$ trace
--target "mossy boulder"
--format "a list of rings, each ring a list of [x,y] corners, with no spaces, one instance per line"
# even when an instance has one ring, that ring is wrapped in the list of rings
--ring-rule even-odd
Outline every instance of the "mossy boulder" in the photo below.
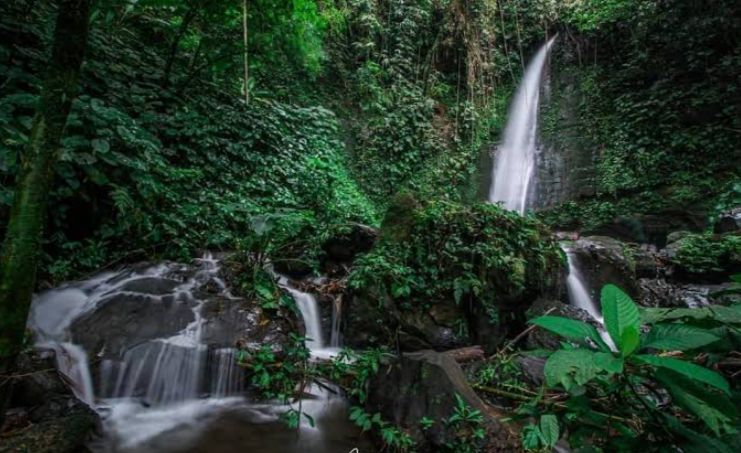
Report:
[[[357,261],[349,279],[351,293],[350,306],[346,313],[346,331],[351,333],[356,347],[372,344],[397,344],[406,350],[431,349],[442,350],[468,344],[480,344],[490,351],[500,344],[504,338],[519,331],[525,322],[525,312],[533,301],[542,295],[558,295],[561,291],[564,272],[564,255],[548,230],[532,217],[523,217],[490,204],[463,205],[444,201],[422,203],[406,195],[390,208],[381,230],[379,240],[371,251]]]

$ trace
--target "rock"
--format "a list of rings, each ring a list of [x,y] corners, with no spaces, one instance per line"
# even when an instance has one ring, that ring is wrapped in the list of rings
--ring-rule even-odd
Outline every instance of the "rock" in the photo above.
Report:
[[[120,357],[128,349],[138,344],[159,338],[172,336],[183,330],[194,318],[192,309],[194,301],[176,299],[175,295],[158,296],[154,295],[125,293],[118,292],[101,301],[98,309],[76,320],[71,327],[73,341],[91,354],[96,354],[104,350],[107,356]]]
[[[287,338],[291,328],[289,320],[280,313],[272,316],[265,312],[259,305],[239,299],[231,299],[223,297],[212,297],[205,302],[202,311],[204,322],[201,333],[203,342],[213,348],[234,347],[237,343],[247,347],[265,344],[273,346],[275,352],[280,352],[288,342]]]
[[[736,207],[736,208],[720,214],[714,225],[714,233],[719,234],[729,233],[741,231],[741,207]]]
[[[637,300],[640,305],[648,307],[660,307],[667,308],[678,307],[683,308],[688,307],[692,308],[716,304],[725,304],[741,302],[741,298],[739,294],[727,291],[733,287],[733,283],[713,284],[683,284],[670,282],[662,278],[657,279],[639,279],[640,295]]]
[[[349,266],[352,261],[360,254],[368,252],[373,246],[378,236],[378,230],[369,226],[355,223],[351,223],[338,233],[326,241],[322,246],[325,256],[321,267],[326,270],[330,268],[335,269],[343,266]]]
[[[531,385],[530,388],[537,388],[541,386],[545,380],[544,370],[546,359],[540,357],[522,356],[517,356],[516,362],[520,369]]]
[[[0,451],[6,452],[73,453],[88,451],[85,445],[100,424],[99,416],[88,406],[77,399],[62,381],[54,368],[53,358],[45,359],[34,353],[19,356],[19,368],[16,374],[20,376],[14,383],[14,390],[8,413],[11,414],[0,434],[1,442]]]
[[[447,421],[454,414],[457,394],[470,408],[480,411],[484,418],[482,426],[487,433],[480,447],[482,451],[495,451],[502,452],[519,450],[519,439],[512,427],[505,424],[499,419],[500,415],[482,401],[468,384],[462,370],[452,355],[427,350],[414,353],[407,353],[380,368],[378,373],[370,380],[368,398],[365,409],[370,413],[380,413],[383,420],[391,423],[410,433],[417,443],[419,452],[438,452],[457,439],[459,433]],[[430,428],[423,430],[420,422],[424,416],[435,421]]]
[[[572,250],[583,275],[586,279],[589,287],[598,294],[600,289],[607,283],[611,283],[620,287],[629,294],[633,296],[638,292],[635,283],[636,270],[633,258],[633,249],[621,241],[610,237],[602,236],[590,236],[581,238],[573,244]]]
[[[568,304],[565,304],[557,300],[541,298],[534,302],[528,313],[528,318],[530,319],[547,314],[550,316],[559,316],[584,322],[593,325],[596,329],[601,327],[597,321],[586,311]],[[534,328],[527,336],[525,344],[527,349],[549,349],[554,350],[560,348],[562,338],[544,329],[538,328]]]

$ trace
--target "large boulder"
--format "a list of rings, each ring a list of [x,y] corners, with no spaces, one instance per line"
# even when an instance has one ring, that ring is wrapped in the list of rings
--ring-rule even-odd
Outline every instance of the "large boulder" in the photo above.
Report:
[[[636,279],[636,265],[633,257],[636,251],[641,252],[640,248],[632,247],[617,239],[605,236],[591,236],[581,238],[569,247],[581,271],[582,275],[586,278],[588,287],[596,291],[606,284],[611,283],[623,288],[629,294],[635,296],[637,292]],[[640,263],[644,262],[645,258],[641,258]]]
[[[449,447],[461,436],[460,428],[448,422],[455,412],[459,397],[466,406],[481,413],[484,421],[480,426],[486,430],[486,435],[478,447],[483,451],[519,451],[519,439],[512,427],[501,421],[500,414],[482,401],[468,384],[464,374],[452,354],[427,350],[413,353],[407,353],[380,368],[377,374],[370,380],[366,410],[371,413],[380,413],[383,420],[390,422],[411,434],[421,452],[437,452]],[[434,421],[429,428],[423,430],[423,416]]]
[[[532,302],[542,295],[559,296],[563,287],[563,253],[546,228],[534,219],[517,215],[490,204],[464,206],[446,202],[436,202],[420,205],[410,201],[408,194],[396,202],[399,206],[390,208],[382,227],[379,240],[371,251],[357,261],[349,279],[349,304],[345,313],[345,332],[353,332],[351,346],[363,347],[375,344],[392,344],[408,351],[423,349],[443,350],[467,344],[479,344],[491,352],[508,337],[521,331],[526,320],[525,313]],[[400,206],[411,207],[411,212]]]

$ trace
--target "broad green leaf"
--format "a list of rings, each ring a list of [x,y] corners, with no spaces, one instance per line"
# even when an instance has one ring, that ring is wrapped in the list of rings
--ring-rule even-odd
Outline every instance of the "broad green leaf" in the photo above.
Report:
[[[624,365],[624,361],[622,357],[617,357],[610,353],[603,353],[595,353],[593,357],[594,362],[597,367],[606,371],[609,373],[622,373]]]
[[[673,350],[685,351],[701,347],[720,340],[720,338],[707,330],[681,324],[657,324],[652,327],[650,332],[644,336],[641,347],[668,351]]]
[[[680,359],[650,355],[638,355],[634,357],[640,362],[663,368],[669,369],[690,378],[717,388],[730,395],[730,389],[726,380],[719,374],[707,368]]]
[[[556,445],[559,439],[559,425],[556,416],[551,414],[546,414],[541,416],[539,430],[544,445],[551,448]]]
[[[622,359],[615,361],[608,358],[612,354],[601,352],[597,352],[585,349],[562,349],[557,351],[549,357],[545,365],[544,372],[547,384],[552,387],[561,384],[567,391],[575,385],[579,386],[585,384],[601,373],[612,374],[622,369]]]
[[[629,296],[616,286],[611,284],[607,284],[602,288],[601,295],[601,305],[606,329],[615,344],[625,357],[637,347],[633,334],[628,334],[625,338],[629,343],[623,344],[624,340],[623,335],[626,329],[634,328],[636,335],[640,328],[640,315],[636,305]]]
[[[622,333],[621,342],[621,354],[624,358],[628,356],[637,349],[640,343],[640,336],[638,330],[632,326],[628,326]]]
[[[592,340],[601,350],[609,351],[609,349],[600,336],[596,328],[584,322],[556,316],[542,316],[529,321],[531,323],[554,333],[568,339],[584,343],[586,338]]]
[[[687,410],[693,413],[718,435],[722,431],[731,432],[735,431],[732,425],[733,420],[737,418],[738,412],[734,405],[727,397],[717,392],[710,391],[705,387],[700,385],[695,381],[673,371],[665,369],[658,369],[654,376],[669,392],[676,403]]]

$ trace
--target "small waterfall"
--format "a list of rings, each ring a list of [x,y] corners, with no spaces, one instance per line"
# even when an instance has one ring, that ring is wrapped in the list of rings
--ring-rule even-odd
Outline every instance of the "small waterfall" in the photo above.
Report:
[[[313,294],[301,291],[293,286],[286,277],[280,277],[279,282],[280,286],[291,294],[298,307],[304,322],[306,332],[305,337],[307,338],[306,345],[311,351],[322,350],[325,345],[322,338],[321,319],[316,298]]]
[[[567,287],[570,303],[574,306],[586,311],[596,320],[602,323],[603,319],[597,304],[593,301],[581,272],[576,264],[576,259],[573,253],[566,249],[563,250],[567,253],[568,267]]]
[[[489,196],[489,202],[502,202],[505,208],[523,213],[527,207],[527,202],[536,163],[538,110],[541,79],[547,56],[554,41],[555,35],[540,48],[527,67],[510,109],[509,115],[502,142],[498,149],[497,159],[494,166]]]
[[[327,359],[337,354],[341,345],[340,322],[340,306],[337,302],[333,306],[329,347],[325,342],[322,328],[321,317],[318,303],[315,295],[301,290],[295,287],[291,281],[287,277],[278,275],[278,284],[291,295],[295,301],[300,311],[304,322],[306,333],[306,346],[310,351],[313,358],[320,358]],[[314,283],[321,284],[323,279],[315,279]]]

